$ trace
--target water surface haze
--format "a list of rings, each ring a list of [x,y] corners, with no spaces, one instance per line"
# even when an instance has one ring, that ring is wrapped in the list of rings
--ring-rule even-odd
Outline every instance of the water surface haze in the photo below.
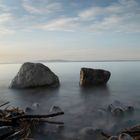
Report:
[[[9,89],[10,82],[16,74],[20,68],[21,64],[0,64],[0,101],[10,101],[12,105],[21,107],[24,109],[30,106],[34,103],[40,103],[39,109],[35,112],[42,114],[47,114],[52,106],[58,106],[65,112],[64,116],[56,117],[56,120],[63,121],[65,123],[64,127],[60,128],[58,126],[50,125],[46,125],[44,129],[47,133],[42,135],[43,134],[36,134],[32,136],[37,140],[44,140],[47,138],[51,140],[64,139],[71,139],[76,136],[81,129],[85,127],[92,127],[96,129],[102,129],[106,131],[111,132],[119,129],[127,122],[139,122],[140,112],[139,108],[140,104],[140,61],[132,62],[66,62],[54,63],[56,62],[48,63],[43,63],[51,69],[59,77],[60,81],[60,87],[55,89],[49,88],[41,88],[21,90]],[[98,69],[103,69],[111,71],[111,76],[106,86],[101,86],[89,88],[84,88],[80,87],[79,83],[80,75],[80,70],[82,67],[86,67]],[[112,117],[104,113],[104,109],[110,104],[115,101],[118,101],[125,105],[133,105],[135,108],[135,112],[133,116],[129,116],[118,122]]]

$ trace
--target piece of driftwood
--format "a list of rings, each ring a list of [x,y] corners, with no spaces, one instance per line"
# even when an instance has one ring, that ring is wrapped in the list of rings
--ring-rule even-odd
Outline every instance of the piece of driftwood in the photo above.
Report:
[[[24,135],[24,131],[22,130],[18,130],[20,131],[17,131],[10,135],[4,139],[2,140],[16,140],[21,139],[22,135]]]
[[[9,132],[7,132],[2,135],[0,133],[0,140],[16,140],[14,139],[18,140],[28,138],[28,137],[30,134],[33,127],[41,123],[46,123],[58,125],[64,125],[64,123],[62,122],[49,120],[49,118],[52,118],[61,115],[65,114],[64,113],[63,111],[49,114],[45,114],[41,115],[40,114],[34,115],[29,115],[23,110],[19,108],[15,107],[6,107],[5,109],[1,109],[0,112],[0,127],[9,127],[11,128]],[[1,105],[0,106],[1,107],[8,104],[10,102],[7,102]]]
[[[13,117],[12,119],[16,120],[23,119],[33,119],[36,118],[34,119],[38,118],[40,119],[41,118],[48,118],[57,116],[62,115],[65,113],[63,112],[56,112],[58,113],[54,113],[46,115],[25,115]]]
[[[7,102],[6,102],[0,105],[0,107],[2,107],[10,103],[9,101]]]

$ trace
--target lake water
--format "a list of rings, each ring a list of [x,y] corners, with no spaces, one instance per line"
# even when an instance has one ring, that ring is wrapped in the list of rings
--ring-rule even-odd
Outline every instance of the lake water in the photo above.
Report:
[[[110,132],[114,131],[113,128],[118,124],[117,128],[129,120],[133,123],[135,122],[139,123],[140,111],[140,62],[80,62],[56,63],[43,63],[47,66],[54,72],[58,75],[61,83],[60,88],[52,90],[53,89],[38,88],[40,89],[17,90],[13,90],[8,88],[9,84],[12,79],[16,74],[20,68],[21,64],[0,64],[0,98],[1,102],[6,101],[10,101],[11,105],[20,107],[25,108],[31,105],[36,102],[40,104],[40,106],[36,113],[47,114],[50,108],[54,105],[61,107],[65,111],[65,115],[60,117],[56,117],[56,120],[63,121],[65,123],[64,127],[60,129],[57,126],[51,125],[46,126],[46,134],[34,134],[33,137],[37,140],[46,140],[47,137],[49,140],[58,139],[72,139],[82,128],[86,127],[101,128],[106,131]],[[84,89],[79,86],[80,68],[82,67],[86,67],[109,70],[111,73],[111,77],[106,87],[96,87],[88,89]],[[109,104],[117,100],[123,104],[128,105],[133,105],[135,108],[135,114],[131,116],[124,118],[122,123],[115,121],[117,120],[110,119],[110,120],[106,117],[98,116],[98,110],[106,108],[108,104]]]

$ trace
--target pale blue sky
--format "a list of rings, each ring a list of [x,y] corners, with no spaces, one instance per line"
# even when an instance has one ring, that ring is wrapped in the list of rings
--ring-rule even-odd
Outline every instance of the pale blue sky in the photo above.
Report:
[[[100,60],[129,59],[140,59],[140,0],[0,0],[0,62],[5,61],[27,61],[47,59],[56,59],[79,60]]]

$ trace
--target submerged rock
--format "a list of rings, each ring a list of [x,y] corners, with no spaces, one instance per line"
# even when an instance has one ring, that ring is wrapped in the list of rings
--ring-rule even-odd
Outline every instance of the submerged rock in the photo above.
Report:
[[[59,106],[55,106],[55,105],[51,107],[49,111],[50,112],[62,112],[62,110]]]
[[[118,136],[112,136],[107,140],[134,140],[131,136],[125,133],[123,133]]]
[[[36,102],[32,104],[32,107],[36,109],[39,108],[40,104]]]
[[[26,113],[32,113],[34,110],[30,107],[26,107],[25,110]]]
[[[134,111],[134,107],[132,106],[128,106],[126,110],[128,112],[126,113],[132,114]]]
[[[115,108],[112,113],[115,117],[123,117],[124,115],[124,110],[120,108]]]
[[[123,134],[120,134],[118,140],[134,140],[131,136],[125,133],[121,133]]]
[[[101,85],[105,85],[109,79],[111,74],[110,72],[105,70],[99,69],[83,68],[81,68],[80,75],[80,85],[83,86],[88,86]]]
[[[33,63],[27,62],[23,64],[20,69],[18,73],[12,81],[10,85],[10,88],[30,88],[46,86],[50,87],[54,87],[59,86],[59,79],[49,68],[44,65],[40,63]]]
[[[127,106],[118,101],[114,101],[113,103],[108,105],[107,110],[107,111],[113,115],[115,117],[122,117],[126,115],[132,115],[134,111],[134,107],[132,106]]]

